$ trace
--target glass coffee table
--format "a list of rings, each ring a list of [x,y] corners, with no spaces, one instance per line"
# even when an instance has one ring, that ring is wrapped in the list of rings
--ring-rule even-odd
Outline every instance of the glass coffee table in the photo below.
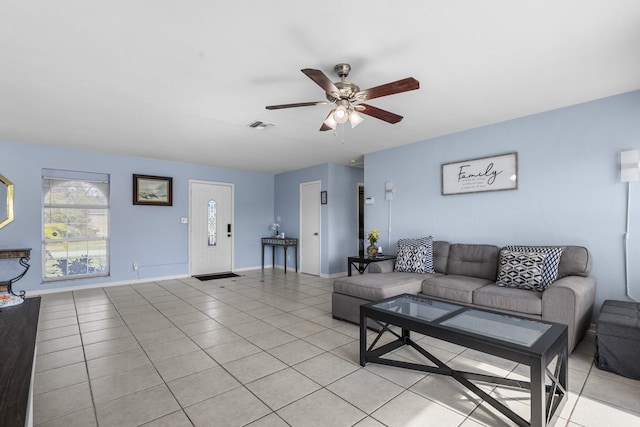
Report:
[[[566,400],[567,388],[568,334],[566,325],[542,321],[430,299],[414,295],[405,294],[362,305],[360,309],[360,363],[363,367],[368,362],[450,376],[520,426],[546,426]],[[476,373],[453,370],[411,339],[411,332],[415,332],[530,366],[530,382],[522,381]],[[472,383],[476,381],[529,390],[531,397],[531,416],[529,422]],[[414,363],[382,357],[404,346],[410,346],[423,355],[431,364]],[[381,327],[371,344],[367,345],[367,325],[368,320]],[[383,334],[392,334],[397,338],[386,344],[377,346]],[[395,325],[400,331],[392,330]],[[551,368],[555,359],[555,367]]]

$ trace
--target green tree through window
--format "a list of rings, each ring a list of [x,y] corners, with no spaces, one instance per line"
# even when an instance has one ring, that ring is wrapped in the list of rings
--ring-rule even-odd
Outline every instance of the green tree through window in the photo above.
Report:
[[[43,234],[44,280],[57,280],[93,276],[103,276],[109,273],[108,251],[109,233],[109,184],[108,175],[47,170],[53,176],[43,173]]]

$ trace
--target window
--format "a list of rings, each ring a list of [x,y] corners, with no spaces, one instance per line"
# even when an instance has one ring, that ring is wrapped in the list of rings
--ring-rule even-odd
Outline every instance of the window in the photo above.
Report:
[[[210,200],[208,203],[208,218],[207,216],[208,224],[208,246],[216,246],[217,240],[217,212],[216,208],[217,204],[215,200]]]
[[[109,175],[44,169],[42,178],[43,206],[43,280],[49,281],[98,276],[108,276],[109,269]]]

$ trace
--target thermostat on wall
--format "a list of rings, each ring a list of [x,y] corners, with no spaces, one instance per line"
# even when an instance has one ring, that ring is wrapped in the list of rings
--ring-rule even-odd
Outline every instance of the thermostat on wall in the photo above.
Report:
[[[365,204],[374,204],[374,198],[372,197],[366,197],[365,200]]]

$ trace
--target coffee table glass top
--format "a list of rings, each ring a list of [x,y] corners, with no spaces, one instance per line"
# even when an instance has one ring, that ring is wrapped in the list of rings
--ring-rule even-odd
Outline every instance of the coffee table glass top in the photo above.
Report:
[[[399,297],[373,304],[372,306],[380,309],[413,317],[428,321],[433,321],[463,308],[458,305],[406,295],[399,296]]]
[[[552,325],[533,320],[529,320],[498,313],[469,309],[457,315],[440,323],[442,325],[477,334],[528,347],[532,346]]]
[[[436,323],[440,325],[515,344],[530,347],[547,331],[551,328],[551,324],[536,321],[490,311],[478,310],[463,306],[410,295],[404,295],[372,304],[375,308],[419,319],[423,321]]]

